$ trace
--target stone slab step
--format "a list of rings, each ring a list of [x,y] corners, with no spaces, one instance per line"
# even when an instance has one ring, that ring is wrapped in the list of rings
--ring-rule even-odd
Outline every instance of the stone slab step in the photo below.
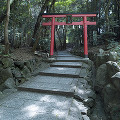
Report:
[[[75,56],[69,55],[56,55],[53,57],[73,57]]]
[[[42,83],[55,84],[59,85],[57,84],[63,84],[70,85],[75,84],[73,85],[77,84],[78,80],[78,78],[73,78],[59,77],[47,76],[43,76],[37,75],[39,76],[33,77],[28,81],[34,82],[39,84]]]
[[[56,59],[50,60],[42,60],[45,62],[83,62],[84,60],[88,60],[84,58],[83,59],[75,60],[68,60],[70,59],[66,60],[54,60]]]
[[[46,92],[50,93],[52,92],[56,94],[59,93],[63,94],[64,93],[69,93],[67,94],[71,93],[75,93],[74,92],[76,88],[76,83],[77,79],[69,78],[65,79],[67,78],[61,78],[61,79],[57,77],[53,77],[43,76],[45,77],[41,76],[35,76],[37,77],[33,77],[31,80],[27,81],[21,85],[17,87],[20,88],[29,89],[30,91],[33,90],[35,92],[39,91],[40,92]],[[49,80],[52,82],[47,82]]]
[[[80,68],[72,68],[58,67],[52,67],[48,68],[40,72],[51,73],[52,73],[55,74],[53,73],[58,74],[66,74],[79,75],[80,73]]]
[[[57,60],[79,60],[83,58],[77,57],[57,57]]]
[[[86,90],[81,88],[79,88],[79,91],[77,92],[78,89],[76,85],[77,85],[76,83],[78,79],[73,78],[63,78],[53,77],[43,76],[45,77],[41,76],[37,76],[19,86],[18,87],[17,89],[22,91],[26,91],[40,93],[44,93],[58,95],[62,95],[70,97],[72,97],[77,100],[81,101],[81,102],[85,100],[83,99],[88,99],[88,96],[83,94],[83,92],[81,92]],[[82,82],[83,79],[79,79]],[[51,79],[51,81],[48,80]],[[47,82],[48,81],[50,82]]]
[[[80,62],[54,62],[56,63],[52,63],[52,65],[66,65],[79,66],[83,66],[84,63]]]
[[[68,97],[71,97],[82,102],[83,102],[83,99],[78,95],[74,93],[76,92],[72,91],[68,91],[63,89],[62,90],[56,89],[49,89],[45,88],[47,89],[43,88],[36,88],[38,87],[35,88],[22,86],[18,86],[17,89],[19,91],[27,91],[37,93],[51,94],[54,95],[60,95]]]
[[[55,74],[60,74],[60,75],[64,74],[64,76],[67,74],[75,75],[79,75],[80,73],[80,68],[72,68],[58,67],[50,67],[46,69],[41,71],[40,72],[48,73]],[[38,74],[39,75],[39,71]],[[37,74],[37,73],[36,72],[36,74]]]
[[[25,91],[34,92],[41,93],[52,94],[57,95],[61,95],[69,97],[73,97],[74,95],[74,93],[72,92],[61,91],[57,90],[53,90],[41,89],[33,88],[21,87],[17,87],[17,90],[21,91]]]
[[[50,67],[59,67],[72,68],[81,68],[81,66],[73,65],[57,65],[51,64]]]
[[[49,76],[62,77],[75,78],[84,78],[79,76],[80,75],[70,74],[65,74],[53,73],[41,72],[38,73],[33,76],[40,75],[45,76]]]
[[[82,59],[78,59],[80,60],[56,60],[53,62],[81,62]]]

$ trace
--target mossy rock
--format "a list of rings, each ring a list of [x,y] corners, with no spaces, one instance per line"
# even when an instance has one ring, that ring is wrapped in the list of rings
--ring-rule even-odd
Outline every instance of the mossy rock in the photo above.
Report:
[[[30,71],[25,65],[24,68],[22,70],[22,74],[25,78],[29,78],[31,76]]]
[[[22,61],[16,61],[14,62],[15,66],[16,66],[20,69],[22,70],[24,67],[24,62]]]
[[[13,78],[12,72],[10,68],[5,68],[7,69],[1,69],[1,70],[0,74],[1,78],[0,84],[4,82],[9,78]]]
[[[2,59],[3,68],[6,68],[14,66],[14,63],[12,59],[5,57],[3,58]]]

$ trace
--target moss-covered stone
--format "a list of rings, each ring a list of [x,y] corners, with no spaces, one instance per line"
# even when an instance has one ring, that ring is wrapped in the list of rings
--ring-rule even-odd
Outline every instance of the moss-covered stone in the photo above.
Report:
[[[30,71],[25,65],[22,71],[22,75],[26,78],[27,78],[31,76]]]
[[[6,68],[14,66],[14,63],[12,59],[5,57],[3,59],[2,57],[2,61],[1,59],[3,66],[3,68]]]
[[[109,61],[105,64],[107,65],[107,79],[110,80],[112,76],[116,74],[118,72],[120,72],[120,68],[116,62]]]
[[[1,69],[1,70],[0,74],[1,78],[0,84],[4,82],[9,78],[13,78],[12,72],[10,68],[5,68],[7,69]]]
[[[28,69],[32,72],[33,70],[33,68],[30,62],[31,61],[25,61],[25,63],[24,63]]]
[[[104,64],[100,66],[97,71],[96,80],[95,85],[95,89],[97,92],[101,92],[101,91],[105,86],[107,83],[107,68],[106,64]]]
[[[15,66],[16,66],[22,70],[24,67],[24,62],[22,61],[16,61],[14,62]]]
[[[12,71],[13,76],[16,78],[21,78],[22,76],[21,72],[19,68],[14,68]]]

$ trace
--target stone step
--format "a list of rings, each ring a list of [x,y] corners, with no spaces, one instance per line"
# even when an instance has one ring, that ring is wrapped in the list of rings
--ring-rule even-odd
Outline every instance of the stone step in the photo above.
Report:
[[[60,88],[57,89],[56,87],[55,89],[46,87],[41,87],[35,86],[37,87],[28,85],[27,86],[23,84],[23,85],[18,86],[17,89],[19,91],[26,91],[36,93],[41,93],[55,95],[60,95],[68,97],[71,97],[82,102],[82,101],[85,99],[81,98],[81,96],[75,93],[74,89],[69,89],[66,87],[65,89],[65,87],[58,89]]]
[[[45,62],[83,62],[84,60],[88,60],[84,58],[83,59],[75,60],[68,60],[70,59],[66,60],[61,60],[57,59],[59,60],[54,59],[48,60],[50,59],[46,60],[42,60]]]
[[[84,99],[80,97],[80,95],[75,94],[74,90],[69,90],[65,89],[67,90],[63,89],[58,89],[46,88],[34,87],[36,88],[32,87],[29,87],[29,85],[27,86],[21,85],[17,87],[18,92],[19,91],[23,91],[36,93],[40,93],[52,95],[58,95],[62,96],[71,97],[74,99],[80,101],[78,102],[83,102]],[[88,120],[84,118],[86,118],[86,116],[83,118],[86,120]]]
[[[78,78],[79,78],[80,70],[80,68],[71,68],[57,67],[50,67],[46,69],[37,73],[37,75],[42,75],[46,76],[44,75],[49,76],[54,76],[63,77],[61,76],[65,77]]]
[[[82,78],[84,77],[80,77],[80,76],[76,74],[77,75],[73,74],[65,74],[53,73],[41,72],[38,73],[33,76],[41,75],[44,76],[51,76],[58,77],[62,77],[75,78]]]
[[[82,59],[78,59],[80,60],[56,60],[53,62],[81,62]]]
[[[81,66],[75,65],[57,65],[51,64],[50,67],[59,67],[72,68],[81,68]]]
[[[22,91],[27,91],[31,92],[40,93],[50,94],[53,95],[51,94],[56,95],[60,95],[69,97],[73,97],[74,95],[74,93],[73,92],[61,91],[60,91],[56,89],[56,90],[42,89],[35,88],[25,87],[17,87],[17,90]]]
[[[82,62],[54,62],[56,63],[52,63],[52,65],[69,65],[72,66],[70,65],[75,66],[83,66],[84,63]]]
[[[76,57],[57,57],[57,60],[80,60],[84,58]]]
[[[75,57],[77,56],[69,55],[53,55],[56,57]]]
[[[76,83],[78,79],[72,78],[57,77],[41,76],[37,76],[35,77],[34,77],[28,81],[27,81],[21,85],[17,87],[19,88],[17,89],[23,90],[36,92],[45,93],[54,94],[58,94],[69,95],[69,96],[74,93],[74,92],[76,88]]]

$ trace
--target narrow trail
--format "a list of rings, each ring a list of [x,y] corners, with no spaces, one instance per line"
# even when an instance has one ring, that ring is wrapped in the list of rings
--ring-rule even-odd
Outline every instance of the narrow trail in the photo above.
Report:
[[[16,92],[1,100],[0,103],[0,119],[3,120],[90,120],[88,116],[87,115],[90,107],[88,107],[85,105],[91,103],[88,106],[91,106],[92,101],[88,101],[90,97],[93,101],[95,99],[95,95],[91,88],[86,79],[89,74],[87,70],[91,67],[90,66],[84,62],[84,58],[77,57],[70,54],[65,51],[61,52],[59,52],[56,56],[56,60],[52,63],[51,63],[49,68],[45,69],[46,70],[39,71],[39,73],[33,76],[30,80],[19,86],[18,87]]]

